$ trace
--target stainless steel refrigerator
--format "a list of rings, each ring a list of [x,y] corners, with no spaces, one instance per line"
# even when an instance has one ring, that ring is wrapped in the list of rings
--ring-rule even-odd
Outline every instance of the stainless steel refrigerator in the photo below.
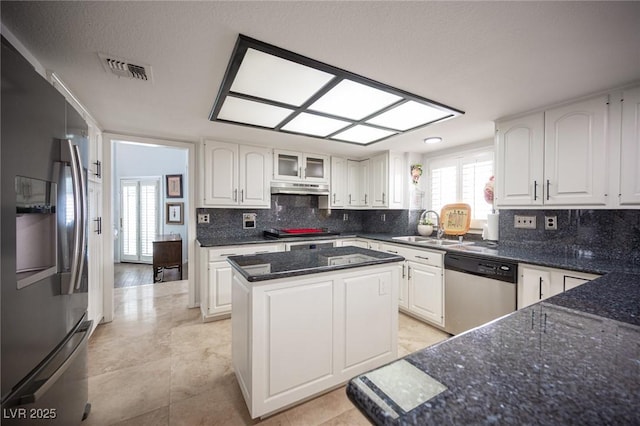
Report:
[[[87,320],[88,285],[87,280],[86,243],[87,217],[86,192],[87,126],[83,119],[66,101],[3,37],[1,63],[1,128],[0,151],[1,173],[0,179],[1,195],[0,235],[1,243],[1,369],[2,425],[48,424],[77,425],[88,415],[87,342],[92,323]]]

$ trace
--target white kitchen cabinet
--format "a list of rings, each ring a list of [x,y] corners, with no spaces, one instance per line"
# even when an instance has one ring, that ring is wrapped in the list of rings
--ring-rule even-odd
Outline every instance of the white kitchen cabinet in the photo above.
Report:
[[[406,260],[402,265],[402,277],[399,289],[399,309],[417,318],[438,326],[443,327],[445,322],[444,301],[444,276],[443,272],[444,262],[444,253],[440,251],[414,248],[393,244],[381,243],[380,250],[403,256]]]
[[[385,152],[370,159],[371,166],[370,179],[371,206],[375,208],[403,208],[405,196],[404,194],[405,182],[408,178],[408,174],[405,166],[404,153]]]
[[[89,157],[89,164],[86,164],[88,180],[98,182],[102,182],[102,133],[100,129],[91,122],[87,123],[88,127]]]
[[[442,268],[409,261],[407,265],[408,293],[408,310],[412,313],[432,323],[442,326],[444,325],[443,269]]]
[[[252,418],[269,414],[340,385],[357,375],[397,359],[397,332],[398,328],[397,291],[400,267],[396,264],[387,264],[250,283],[234,270],[233,277],[232,356],[234,370]]]
[[[228,318],[231,312],[231,291],[232,275],[231,267],[226,259],[230,256],[284,251],[284,246],[280,244],[254,244],[239,246],[227,246],[211,248],[200,248],[200,286],[200,304],[203,321],[209,321]]]
[[[325,155],[304,153],[292,151],[274,150],[274,180],[287,181],[302,181],[314,183],[328,183],[329,177],[329,157]]]
[[[606,159],[608,110],[608,95],[594,98],[551,109],[547,111],[497,123],[496,147],[497,151],[496,206],[501,207],[550,205],[555,206],[603,206],[607,204],[608,166]]]
[[[366,160],[347,160],[347,207],[366,207],[370,206],[369,188],[370,162],[367,158]]]
[[[633,89],[623,91],[622,114],[621,143],[620,172],[620,182],[619,205],[635,205],[640,204],[640,86]]]
[[[331,177],[330,184],[331,189],[330,202],[330,207],[335,208],[344,208],[347,201],[347,162],[346,158],[340,157],[334,157],[332,156],[330,161],[331,163],[331,169],[330,173]]]
[[[541,205],[543,199],[542,188],[544,177],[543,173],[544,159],[544,113],[537,113],[516,119],[497,123],[497,158],[496,171],[500,178],[496,179],[495,198],[497,205],[504,206],[516,206]]]
[[[517,297],[517,308],[521,309],[545,299],[576,287],[584,283],[599,277],[599,275],[558,269],[539,266],[520,264]]]
[[[102,184],[94,181],[89,181],[88,186],[88,206],[89,214],[87,255],[88,269],[88,315],[90,320],[93,320],[93,331],[102,320],[104,315],[104,282],[103,275],[104,267],[102,221]]]
[[[602,96],[592,99],[545,111],[545,159],[544,172],[545,176],[544,205],[605,205],[607,201],[607,181],[609,168],[607,161],[607,131],[609,96]]]
[[[266,148],[232,144],[222,142],[204,141],[204,190],[203,205],[217,207],[247,207],[270,208],[271,151]]]

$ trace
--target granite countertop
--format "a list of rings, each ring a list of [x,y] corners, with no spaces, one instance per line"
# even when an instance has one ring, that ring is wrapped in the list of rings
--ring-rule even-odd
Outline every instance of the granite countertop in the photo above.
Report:
[[[347,387],[348,397],[377,425],[412,424],[640,424],[640,285],[640,275],[614,272],[488,324],[412,354],[398,361],[353,379]]]
[[[531,247],[523,245],[517,246],[466,239],[465,242],[473,242],[473,245],[453,246],[440,246],[421,243],[412,243],[394,239],[395,235],[387,234],[375,234],[352,233],[323,237],[278,239],[266,239],[262,237],[252,237],[221,239],[198,239],[202,247],[286,242],[297,241],[336,240],[334,239],[360,237],[385,242],[420,248],[434,249],[492,258],[497,258],[517,262],[596,274],[602,275],[614,271],[640,274],[640,264],[618,258],[614,259],[597,257],[587,250],[577,250],[570,248],[551,250],[547,248]]]
[[[403,261],[404,257],[388,253],[350,246],[311,250],[302,250],[239,256],[232,256],[227,259],[231,266],[239,272],[247,281],[252,282],[270,280],[352,268],[364,266],[376,265]]]

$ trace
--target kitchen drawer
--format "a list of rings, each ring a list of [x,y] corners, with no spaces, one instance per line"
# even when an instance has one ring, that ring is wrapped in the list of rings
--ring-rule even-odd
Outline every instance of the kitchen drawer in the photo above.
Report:
[[[442,268],[444,260],[444,252],[428,249],[421,249],[393,244],[382,243],[380,246],[380,250],[396,254],[405,257],[406,260]]]
[[[232,246],[227,246],[216,248],[210,248],[208,251],[208,261],[213,262],[223,260],[230,256],[274,252],[283,251],[284,248],[282,244],[250,244],[252,245]]]

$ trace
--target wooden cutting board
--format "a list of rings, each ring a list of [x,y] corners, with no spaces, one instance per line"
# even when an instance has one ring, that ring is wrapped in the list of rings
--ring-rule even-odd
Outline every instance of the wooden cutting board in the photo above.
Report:
[[[440,218],[445,235],[463,235],[467,233],[470,227],[471,215],[471,208],[468,204],[462,203],[458,203],[454,204],[446,204],[441,210]]]

